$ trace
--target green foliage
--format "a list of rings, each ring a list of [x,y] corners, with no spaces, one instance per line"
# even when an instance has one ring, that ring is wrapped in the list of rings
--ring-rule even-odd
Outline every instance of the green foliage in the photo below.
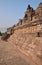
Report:
[[[1,30],[0,32],[0,36],[2,36]]]
[[[3,33],[2,34],[2,40],[7,40],[8,39],[10,35],[8,34],[7,33],[7,32]]]

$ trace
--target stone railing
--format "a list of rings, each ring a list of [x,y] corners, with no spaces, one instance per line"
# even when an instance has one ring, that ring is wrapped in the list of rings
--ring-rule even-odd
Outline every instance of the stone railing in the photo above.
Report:
[[[42,24],[42,20],[36,19],[28,23],[25,23],[25,24],[14,27],[14,30],[21,29],[28,27],[35,26],[41,24]]]

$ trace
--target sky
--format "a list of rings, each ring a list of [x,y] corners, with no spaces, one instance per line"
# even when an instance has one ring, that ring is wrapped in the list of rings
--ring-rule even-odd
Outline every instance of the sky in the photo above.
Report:
[[[21,20],[24,16],[27,6],[30,4],[32,8],[33,7],[35,9],[36,9],[39,3],[42,2],[42,0],[0,0],[0,28],[4,27],[5,28],[10,27],[17,23],[19,20],[20,18]]]

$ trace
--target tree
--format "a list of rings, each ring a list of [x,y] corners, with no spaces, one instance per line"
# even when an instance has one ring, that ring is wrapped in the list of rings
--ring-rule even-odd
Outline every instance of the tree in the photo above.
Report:
[[[1,30],[0,32],[0,36],[2,36]]]

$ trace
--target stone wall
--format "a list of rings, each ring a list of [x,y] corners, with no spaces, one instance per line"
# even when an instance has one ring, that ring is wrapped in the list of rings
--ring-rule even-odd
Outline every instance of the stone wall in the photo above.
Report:
[[[37,36],[37,33],[40,30],[40,27],[39,26],[27,27],[27,28],[19,29],[14,31],[14,34],[12,36],[10,36],[10,38],[8,39],[9,43],[11,43],[14,44],[17,48],[21,49],[23,52],[25,52],[26,54],[30,54],[31,57],[33,55],[34,58],[36,56],[36,59],[38,59],[39,62],[41,62],[42,59],[42,56],[41,55],[42,55],[42,37],[39,37]],[[41,56],[41,57],[40,56]],[[40,61],[39,60],[40,60]]]

